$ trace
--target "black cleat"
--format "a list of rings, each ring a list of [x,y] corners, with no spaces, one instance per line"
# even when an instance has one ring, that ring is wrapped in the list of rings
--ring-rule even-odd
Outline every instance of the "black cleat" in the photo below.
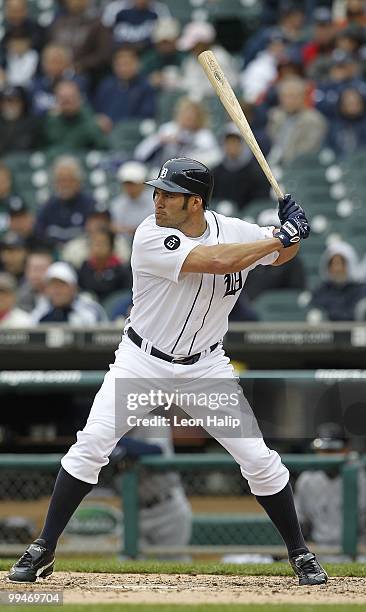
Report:
[[[12,582],[33,583],[37,580],[38,577],[45,578],[53,573],[54,561],[55,557],[54,552],[47,549],[45,545],[47,543],[42,539],[37,539],[31,544],[22,556],[12,567],[8,575],[8,580]]]
[[[321,585],[327,583],[328,577],[325,571],[319,563],[313,553],[307,552],[294,557],[290,557],[289,561],[294,571],[299,578],[299,585]]]

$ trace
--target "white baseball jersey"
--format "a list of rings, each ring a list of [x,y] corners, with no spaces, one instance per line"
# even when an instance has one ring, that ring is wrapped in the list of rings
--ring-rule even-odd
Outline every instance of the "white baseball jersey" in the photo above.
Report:
[[[264,257],[251,266],[240,272],[222,275],[202,273],[182,273],[181,268],[187,256],[198,244],[209,245],[236,243],[248,243],[273,237],[272,227],[261,227],[236,218],[227,217],[211,211],[205,211],[207,228],[203,235],[197,238],[188,237],[179,230],[157,226],[154,215],[150,215],[140,225],[135,234],[132,250],[131,262],[133,274],[133,305],[130,317],[130,324],[137,333],[163,352],[181,356],[191,355],[203,351],[223,338],[228,328],[228,317],[243,287],[249,271],[259,264],[270,265],[277,259],[279,253],[275,252]]]

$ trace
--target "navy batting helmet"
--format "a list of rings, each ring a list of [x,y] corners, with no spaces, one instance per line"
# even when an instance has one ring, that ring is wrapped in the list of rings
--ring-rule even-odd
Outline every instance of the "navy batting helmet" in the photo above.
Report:
[[[212,196],[213,186],[213,174],[205,165],[198,161],[188,158],[174,158],[165,162],[159,172],[159,176],[155,179],[145,183],[159,189],[171,192],[193,195],[199,195],[202,199],[206,208]]]

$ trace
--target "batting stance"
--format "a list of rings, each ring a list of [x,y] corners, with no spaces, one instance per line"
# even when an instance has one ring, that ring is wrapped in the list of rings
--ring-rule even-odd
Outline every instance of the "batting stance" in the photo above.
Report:
[[[77,433],[77,441],[63,458],[42,532],[10,570],[9,579],[15,582],[33,582],[39,577],[47,577],[52,573],[57,542],[74,511],[97,481],[99,473],[120,437],[120,432],[116,432],[116,412],[122,404],[115,402],[115,384],[117,379],[136,379],[136,386],[144,379],[164,378],[169,380],[234,379],[233,369],[223,350],[221,341],[228,328],[228,317],[244,284],[249,271],[259,265],[282,265],[297,255],[300,240],[308,237],[310,230],[304,211],[289,195],[279,202],[280,229],[262,227],[234,218],[229,218],[207,210],[213,190],[212,172],[201,163],[187,158],[170,159],[162,166],[158,178],[147,183],[154,187],[155,215],[148,216],[138,228],[134,239],[131,262],[133,273],[133,307],[115,358],[94,401],[85,428]],[[236,460],[252,491],[271,519],[286,543],[290,562],[302,585],[321,584],[327,582],[327,575],[305,543],[296,514],[288,472],[277,453],[267,447],[261,435],[244,437],[216,437]]]

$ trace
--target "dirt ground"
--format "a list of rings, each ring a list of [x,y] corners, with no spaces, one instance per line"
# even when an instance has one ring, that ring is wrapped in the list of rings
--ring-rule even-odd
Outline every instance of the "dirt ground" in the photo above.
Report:
[[[64,603],[182,603],[186,604],[213,603],[303,603],[311,604],[320,603],[366,603],[366,580],[362,578],[331,578],[326,586],[314,587],[299,587],[295,578],[289,577],[256,577],[203,575],[123,574],[57,572],[45,580],[40,581],[33,585],[17,585],[7,582],[5,572],[0,572],[0,589],[21,591],[26,590],[43,591],[62,590],[64,594]]]

